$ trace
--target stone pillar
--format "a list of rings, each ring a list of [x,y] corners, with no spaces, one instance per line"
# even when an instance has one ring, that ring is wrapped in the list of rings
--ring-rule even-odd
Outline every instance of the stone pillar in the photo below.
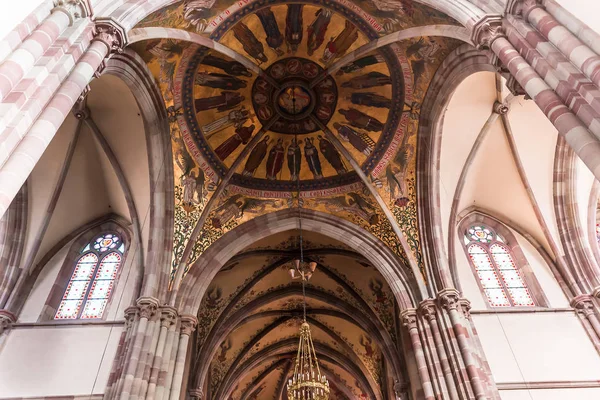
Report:
[[[196,317],[188,315],[181,317],[181,328],[177,356],[175,362],[175,366],[171,391],[169,398],[171,400],[179,400],[182,388],[183,378],[190,336],[195,331],[198,321]]]
[[[575,309],[590,338],[599,352],[600,352],[600,321],[598,315],[598,310],[594,303],[594,296],[590,295],[581,295],[575,297],[571,302],[571,306]],[[595,295],[597,296],[600,292],[596,288]]]
[[[407,334],[410,339],[425,398],[457,400],[470,399],[500,400],[500,397],[468,311],[470,306],[466,299],[461,299],[457,290],[450,288],[440,292],[437,299],[425,299],[417,309],[406,310],[401,313],[403,325],[407,328]]]
[[[90,8],[86,1],[78,0],[58,0],[55,7],[47,18],[10,54],[4,62],[0,64],[0,102],[6,98],[6,97],[28,72],[32,69],[34,65],[60,36],[68,26],[72,25],[75,19],[89,16],[90,12]]]
[[[112,21],[98,20],[95,26],[95,34],[91,43],[68,76],[53,95],[33,124],[26,132],[19,132],[16,128],[7,133],[8,128],[0,126],[0,134],[4,134],[12,142],[14,136],[18,136],[17,145],[6,154],[5,161],[0,169],[0,218],[4,215],[10,204],[22,186],[77,100],[95,74],[103,65],[104,59],[112,53],[122,51],[127,42],[124,30]]]
[[[474,26],[472,39],[480,48],[490,48],[498,58],[502,65],[506,67],[514,78],[545,114],[576,153],[598,179],[600,179],[600,142],[554,91],[538,74],[535,70],[519,53],[508,39],[502,26],[503,19],[498,16],[487,16]]]

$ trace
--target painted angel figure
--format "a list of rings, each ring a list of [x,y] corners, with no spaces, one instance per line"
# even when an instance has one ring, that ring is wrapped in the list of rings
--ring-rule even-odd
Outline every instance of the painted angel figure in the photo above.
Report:
[[[184,4],[184,18],[190,26],[194,27],[195,31],[199,33],[204,32],[208,24],[211,14],[210,9],[215,5],[216,0],[186,0]]]
[[[334,59],[343,56],[350,47],[358,38],[358,30],[354,24],[346,20],[344,30],[334,39],[332,38],[327,45],[322,56],[322,61],[325,63],[329,63]]]
[[[342,125],[338,123],[334,123],[333,126],[338,132],[341,139],[345,141],[350,143],[355,149],[367,156],[371,154],[375,146],[375,142],[365,133],[360,133],[350,127],[346,125]]]
[[[308,28],[307,32],[308,36],[307,42],[308,54],[311,55],[321,46],[324,41],[325,35],[332,16],[333,12],[327,9],[319,9],[316,13],[316,18],[315,19]]]
[[[269,47],[275,51],[278,56],[281,56],[285,53],[279,48],[283,45],[284,39],[279,28],[273,12],[270,7],[268,7],[257,11],[256,14],[260,21],[267,36],[266,41]]]
[[[197,175],[195,171],[191,171],[188,175],[183,175],[181,179],[181,183],[183,187],[183,203],[188,204],[199,204],[202,202],[204,194],[204,173],[200,169]]]
[[[243,106],[239,109],[230,111],[227,115],[216,120],[201,127],[202,132],[207,139],[216,133],[230,126],[235,126],[237,127],[242,126],[245,121],[247,121],[251,114]]]
[[[239,22],[234,25],[232,29],[234,33],[235,38],[242,44],[244,50],[252,57],[257,60],[259,64],[268,61],[267,57],[264,53],[264,48],[263,44],[259,41],[251,30],[243,22]]]
[[[426,73],[425,69],[426,63],[434,62],[436,54],[441,50],[441,45],[433,38],[429,38],[426,40],[422,36],[420,39],[408,47],[406,51],[406,55],[410,59],[411,67],[413,74],[413,84],[416,89],[420,78]]]

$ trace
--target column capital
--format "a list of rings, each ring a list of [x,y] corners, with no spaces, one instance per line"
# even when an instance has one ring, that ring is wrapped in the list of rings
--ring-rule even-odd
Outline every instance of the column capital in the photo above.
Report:
[[[113,18],[99,18],[95,21],[94,34],[94,40],[103,42],[108,48],[110,53],[123,53],[124,50],[128,43],[127,31]]]
[[[436,304],[434,300],[432,299],[426,299],[421,302],[419,306],[419,311],[420,313],[426,320],[431,321],[435,319],[436,315]]]
[[[11,312],[7,310],[1,309],[0,310],[0,335],[5,331],[10,329],[11,328],[13,323],[17,322],[17,317]]]
[[[185,315],[181,317],[181,334],[184,334],[190,336],[195,330],[197,326],[198,322],[197,318],[195,316],[189,315]]]
[[[503,17],[499,15],[487,15],[474,25],[471,37],[473,44],[479,49],[490,49],[494,41],[499,38],[506,36],[503,26]]]
[[[409,384],[405,382],[400,382],[397,378],[394,382],[393,390],[395,395],[398,400],[403,400],[408,399]]]
[[[499,115],[503,115],[507,114],[510,109],[510,108],[509,104],[505,102],[501,103],[497,101],[495,101],[493,105],[493,112]]]
[[[438,302],[442,308],[448,311],[451,310],[458,310],[459,302],[460,298],[460,294],[457,289],[452,288],[448,288],[440,291],[437,295]]]
[[[588,316],[594,313],[593,295],[585,294],[574,297],[571,302],[571,306],[575,309],[577,313],[586,316]]]
[[[189,389],[189,394],[192,399],[201,400],[204,398],[203,390],[201,389],[191,389],[190,391]]]
[[[161,322],[161,326],[165,327],[169,327],[176,323],[178,314],[176,309],[174,307],[168,306],[164,306],[160,308],[161,317],[160,318]]]
[[[156,312],[159,306],[159,302],[158,299],[151,297],[140,297],[136,303],[138,307],[140,317],[143,318],[149,319],[156,314]]]
[[[593,290],[592,294],[595,298],[600,299],[600,286],[598,287],[597,287]]]
[[[417,328],[417,310],[415,309],[406,309],[401,312],[400,315],[403,325],[407,327],[409,330],[415,328]]]
[[[524,19],[528,18],[530,12],[537,8],[544,8],[541,0],[509,0],[506,5],[505,12],[507,15],[511,15],[523,17]]]
[[[92,14],[92,9],[89,0],[54,0],[54,7],[52,12],[61,12],[67,15],[69,19],[69,27],[73,24],[76,19],[90,17]]]

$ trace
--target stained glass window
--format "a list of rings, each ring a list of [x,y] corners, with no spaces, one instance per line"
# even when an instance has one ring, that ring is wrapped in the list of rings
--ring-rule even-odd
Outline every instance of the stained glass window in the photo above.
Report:
[[[464,240],[468,253],[487,299],[491,307],[535,306],[535,302],[519,269],[516,265],[509,249],[506,245],[504,238],[497,234],[491,229],[482,225],[469,228],[465,234]]]
[[[96,238],[84,247],[77,261],[73,272],[55,316],[55,319],[97,319],[102,318],[106,306],[112,292],[119,269],[122,263],[122,259],[125,247],[119,236],[113,233],[105,233]]]

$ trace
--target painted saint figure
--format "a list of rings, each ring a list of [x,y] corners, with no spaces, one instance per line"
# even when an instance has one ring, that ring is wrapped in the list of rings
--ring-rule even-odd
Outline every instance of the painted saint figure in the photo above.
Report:
[[[419,40],[408,47],[406,51],[407,57],[411,59],[411,67],[414,79],[413,84],[416,89],[420,78],[426,73],[425,69],[426,63],[430,63],[435,61],[435,56],[441,49],[441,45],[436,42],[434,38],[429,38],[426,42],[424,38],[420,38]]]
[[[296,52],[303,38],[303,4],[289,4],[287,10],[285,36],[286,44],[289,52]]]
[[[337,130],[340,137],[343,140],[350,143],[355,149],[367,156],[371,154],[375,146],[375,142],[365,133],[360,133],[348,126],[339,124],[340,123],[334,123],[333,126]]]
[[[314,138],[305,138],[304,154],[310,170],[312,172],[314,179],[319,179],[323,178],[320,160],[319,155],[317,149],[314,145]]]
[[[253,176],[256,170],[260,165],[264,159],[267,153],[267,149],[269,140],[269,136],[265,136],[253,149],[250,154],[247,160],[242,173],[243,176]]]
[[[247,82],[233,76],[219,73],[198,72],[195,78],[195,82],[197,85],[227,90],[237,90],[246,87],[246,83]]]
[[[368,66],[373,65],[384,62],[383,56],[378,54],[366,56],[344,66],[339,70],[337,74],[341,75],[345,73],[351,73],[362,69]]]
[[[283,145],[283,139],[279,138],[276,143],[271,149],[267,160],[266,169],[266,175],[267,179],[272,180],[276,180],[278,175],[282,168],[284,159],[285,153]]]
[[[315,19],[308,28],[307,32],[308,36],[307,43],[308,50],[308,54],[311,55],[321,46],[324,41],[325,34],[333,14],[331,10],[325,9],[320,9],[315,13],[316,18]]]
[[[339,110],[340,114],[344,115],[346,119],[352,126],[366,130],[375,132],[384,130],[383,129],[384,124],[375,118],[363,113],[360,111],[353,108],[349,108],[348,110],[344,109]]]
[[[233,108],[242,102],[245,98],[238,93],[234,92],[226,91],[222,91],[220,95],[206,98],[196,99],[194,101],[196,110],[197,112],[216,108],[220,112],[229,110]]]
[[[184,204],[199,204],[202,202],[204,195],[204,190],[205,176],[203,171],[200,168],[197,174],[194,170],[188,173],[190,174],[183,175],[181,178],[181,183],[183,187],[183,196],[182,200]],[[195,198],[197,195],[197,199]]]
[[[346,82],[342,83],[341,87],[346,87],[354,89],[363,89],[375,87],[379,86],[390,85],[392,82],[390,77],[379,72],[373,71],[373,72],[353,78]]]
[[[349,96],[349,100],[354,104],[380,108],[391,108],[392,104],[392,100],[385,97],[372,92],[363,92],[361,93],[353,93]]]
[[[347,171],[339,153],[335,147],[330,141],[320,135],[318,136],[319,142],[319,148],[321,152],[325,158],[332,166],[338,174],[343,174]]]
[[[244,66],[240,62],[234,61],[228,61],[224,59],[211,55],[206,55],[202,60],[201,64],[212,66],[218,68],[222,70],[228,74],[235,76],[242,76],[251,77],[252,75],[250,71]]]
[[[290,173],[290,180],[295,181],[299,178],[301,167],[301,150],[296,138],[293,138],[287,150],[287,161],[288,169]]]
[[[239,109],[230,111],[227,116],[222,117],[216,120],[201,127],[202,132],[207,139],[216,133],[230,126],[234,126],[239,127],[250,117],[250,114],[243,106]]]
[[[327,45],[322,56],[322,61],[325,63],[329,63],[334,59],[343,56],[350,47],[358,38],[358,30],[354,24],[347,20],[346,19],[344,30],[334,39],[332,38]]]
[[[255,128],[255,125],[252,125],[248,127],[239,127],[235,130],[235,134],[230,137],[215,149],[215,153],[223,162],[230,155],[242,144],[246,145],[249,141]]]
[[[280,201],[274,200],[265,200],[246,197],[241,194],[236,194],[221,203],[215,211],[215,215],[212,220],[212,224],[215,228],[219,229],[226,225],[230,221],[234,218],[241,218],[246,213],[256,214],[264,212],[268,206],[277,207],[280,205]]]
[[[243,48],[250,56],[254,58],[260,63],[269,61],[264,52],[264,48],[263,44],[259,41],[251,30],[243,22],[239,22],[234,25],[232,29],[234,33],[235,38],[242,44]]]
[[[269,47],[273,49],[279,57],[285,53],[279,48],[283,45],[284,39],[279,28],[273,12],[272,12],[270,7],[268,7],[255,12],[259,19],[267,36],[266,41]]]

